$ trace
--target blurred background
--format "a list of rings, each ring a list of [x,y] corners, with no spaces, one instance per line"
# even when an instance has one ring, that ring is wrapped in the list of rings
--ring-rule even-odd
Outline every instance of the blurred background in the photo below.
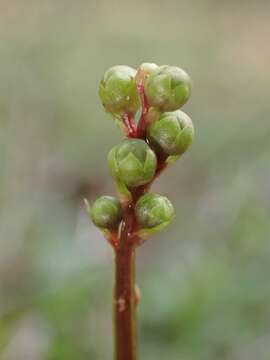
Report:
[[[121,140],[122,135],[108,115],[103,110],[98,97],[98,84],[105,70],[112,65],[125,64],[136,67],[143,62],[177,65],[184,68],[193,78],[193,96],[184,109],[193,119],[197,136],[191,149],[157,181],[153,189],[171,198],[177,210],[177,219],[169,229],[147,242],[138,252],[137,279],[142,291],[142,301],[139,308],[140,359],[149,360],[265,360],[270,358],[270,166],[270,100],[269,1],[196,0],[184,1],[139,0],[133,1],[1,0],[0,8],[0,360],[112,360],[111,302],[113,265],[111,249],[98,231],[87,218],[82,200],[85,196],[91,201],[103,194],[116,194],[107,167],[106,157],[110,148]]]

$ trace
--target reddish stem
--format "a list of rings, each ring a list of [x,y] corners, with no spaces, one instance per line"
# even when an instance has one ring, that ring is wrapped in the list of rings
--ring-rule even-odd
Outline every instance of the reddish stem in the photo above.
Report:
[[[146,126],[147,128],[146,118],[147,112],[148,114],[149,106],[144,91],[144,85],[140,83],[137,87],[138,91],[141,101],[142,111],[140,119],[137,125],[136,122],[135,124],[134,117],[127,113],[122,116],[126,131],[126,134],[128,138],[138,138],[145,139],[146,137]]]
[[[126,129],[128,138],[136,138],[137,136],[137,127],[134,121],[134,117],[129,114],[125,114],[123,115],[123,119]]]
[[[152,181],[145,185],[132,189],[132,201],[127,204],[123,204],[123,218],[119,236],[114,235],[109,239],[114,248],[115,254],[115,279],[114,302],[115,347],[115,360],[137,360],[136,306],[139,298],[136,294],[135,281],[135,247],[140,243],[140,239],[135,235],[137,231],[136,217],[134,209],[137,201],[144,193],[148,191],[153,182],[166,167],[166,157],[159,155],[156,172]],[[123,120],[126,127],[128,138],[139,138],[146,139],[146,128],[147,126],[145,117],[149,109],[144,93],[144,89],[143,85],[139,85],[138,90],[141,99],[142,107],[142,114],[137,126],[135,123],[134,118],[127,114],[123,116]]]
[[[148,104],[144,91],[144,86],[143,84],[139,84],[137,88],[141,100],[142,112],[138,125],[137,130],[138,137],[141,138],[145,139],[146,135],[146,121],[145,117],[148,112],[149,108]]]
[[[123,205],[123,220],[121,226],[120,234],[118,240],[112,242],[115,252],[115,280],[114,303],[115,349],[115,360],[137,360],[137,342],[136,309],[137,301],[135,283],[135,247],[140,243],[140,239],[136,236],[137,226],[135,212],[134,208],[137,201],[150,187],[153,181],[148,184],[136,188],[132,190],[132,202]],[[164,159],[159,158],[155,176],[153,180],[162,172],[166,165]]]
[[[115,360],[136,360],[137,356],[136,345],[136,318],[135,309],[136,305],[135,286],[135,250],[132,241],[132,235],[136,229],[136,223],[133,204],[124,207],[124,218],[122,223],[119,242],[117,248],[115,248],[115,281],[114,304],[115,336]]]

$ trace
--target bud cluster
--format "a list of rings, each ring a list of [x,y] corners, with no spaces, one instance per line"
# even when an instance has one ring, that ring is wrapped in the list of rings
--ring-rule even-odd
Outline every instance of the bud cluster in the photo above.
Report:
[[[151,63],[144,63],[136,70],[128,66],[115,66],[106,71],[100,83],[99,94],[104,108],[120,125],[124,130],[127,138],[112,148],[108,155],[108,163],[110,172],[117,186],[121,201],[109,196],[103,196],[94,203],[89,213],[94,224],[104,230],[113,232],[117,230],[120,224],[126,221],[125,213],[127,208],[132,209],[135,220],[133,230],[137,237],[143,238],[164,228],[171,222],[174,216],[174,209],[171,203],[165,196],[147,192],[153,181],[166,166],[185,152],[191,144],[194,136],[194,129],[192,121],[189,116],[179,109],[189,100],[191,92],[191,80],[188,74],[181,68],[165,65],[161,66]],[[135,116],[141,108],[140,120],[136,121]]]

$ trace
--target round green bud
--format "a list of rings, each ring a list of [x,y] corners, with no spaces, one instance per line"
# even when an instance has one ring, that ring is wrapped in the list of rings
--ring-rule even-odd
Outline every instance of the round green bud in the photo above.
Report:
[[[150,143],[157,151],[161,151],[168,155],[180,155],[184,153],[192,143],[194,135],[194,129],[192,121],[188,115],[178,109],[177,111],[171,112],[163,113],[160,118],[151,124],[148,130],[148,138]]]
[[[128,66],[120,65],[119,66],[115,66],[106,71],[103,78],[100,83],[99,91],[99,95],[103,104],[104,108],[109,112],[116,115],[122,115],[126,113],[132,115],[136,113],[140,106],[139,96],[138,95],[135,80],[136,70]]]
[[[137,86],[142,86],[145,82],[145,81],[149,76],[152,72],[158,69],[158,65],[157,65],[153,63],[144,63],[140,65],[137,71],[137,73],[135,79]]]
[[[136,187],[147,183],[151,181],[155,174],[157,163],[156,155],[150,148],[145,141],[138,139],[128,139],[111,149],[108,156],[108,162],[111,173],[115,180],[124,184],[128,187]]]
[[[118,199],[114,197],[110,196],[102,196],[95,201],[90,210],[90,215],[93,222],[96,226],[101,228],[108,229],[116,229],[118,226],[122,218],[122,214],[121,205]]]
[[[146,81],[145,86],[145,94],[147,98],[149,105],[159,108],[162,111],[173,111],[178,109],[186,103],[190,96],[191,92],[191,80],[188,74],[182,69],[177,67],[164,65],[160,67],[156,70],[152,72]]]
[[[135,207],[135,211],[136,217],[138,224],[141,229],[153,229],[158,227],[160,229],[165,227],[173,220],[174,216],[174,210],[173,206],[169,200],[165,197],[158,194],[152,193],[147,193],[140,198],[137,203]]]

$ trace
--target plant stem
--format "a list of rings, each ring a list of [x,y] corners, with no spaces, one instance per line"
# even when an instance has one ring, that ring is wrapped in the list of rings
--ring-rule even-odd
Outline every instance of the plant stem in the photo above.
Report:
[[[153,181],[156,179],[166,166],[166,158],[159,157],[157,167],[156,173],[152,181],[145,185],[140,186],[132,190],[132,201],[127,204],[122,204],[123,212],[123,221],[121,226],[120,235],[118,239],[116,235],[112,236],[111,242],[115,251],[115,279],[114,302],[114,320],[115,350],[114,360],[137,360],[137,339],[136,316],[135,272],[135,247],[140,243],[140,239],[134,235],[137,229],[136,218],[134,210],[134,206],[139,198],[149,189]],[[146,122],[145,117],[148,111],[148,105],[144,93],[144,88],[140,85],[139,90],[142,106],[142,113],[138,125],[136,126],[133,118],[128,115],[123,117],[128,137],[132,137],[145,139],[146,129]]]
[[[120,237],[118,245],[115,249],[115,280],[114,303],[115,344],[115,360],[137,360],[136,337],[136,319],[135,288],[135,249],[130,238],[135,228],[135,217],[133,205],[128,205],[125,210],[124,218],[121,229]]]
[[[137,229],[136,218],[134,210],[134,206],[139,198],[148,190],[153,181],[149,182],[151,183],[133,189],[132,194],[133,201],[127,204],[123,204],[123,221],[121,227],[119,239],[117,240],[115,234],[112,241],[115,253],[115,279],[114,302],[114,322],[115,344],[115,360],[137,360],[137,338],[136,315],[135,275],[135,247],[140,243],[140,239],[134,235]],[[156,179],[166,166],[165,159],[159,158],[156,174],[153,180]]]

